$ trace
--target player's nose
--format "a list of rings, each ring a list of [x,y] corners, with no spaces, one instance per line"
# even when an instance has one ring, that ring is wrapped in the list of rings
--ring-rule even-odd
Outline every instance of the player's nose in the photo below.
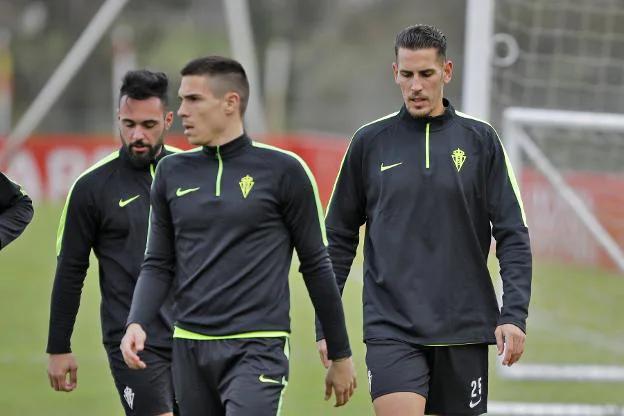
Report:
[[[178,116],[183,118],[188,116],[188,112],[187,112],[186,108],[183,103],[181,103],[179,108],[177,112],[177,114]]]
[[[140,127],[136,127],[131,133],[131,138],[133,141],[137,141],[145,139],[145,133]]]
[[[422,83],[415,77],[413,81],[410,84],[410,90],[414,92],[420,92],[422,89]]]

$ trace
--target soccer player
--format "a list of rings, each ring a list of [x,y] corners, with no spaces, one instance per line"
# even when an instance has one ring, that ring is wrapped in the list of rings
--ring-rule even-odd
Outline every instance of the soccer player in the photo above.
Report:
[[[32,201],[21,187],[0,172],[0,250],[4,249],[6,246],[18,237],[32,220],[34,211]]]
[[[172,415],[174,397],[171,370],[171,341],[173,325],[170,305],[164,305],[158,312],[158,316],[146,329],[150,335],[149,342],[140,357],[151,365],[145,371],[131,371],[125,364],[119,348],[145,249],[149,219],[149,192],[156,166],[163,157],[177,149],[165,148],[164,139],[173,119],[173,113],[167,110],[168,77],[163,73],[136,69],[125,74],[120,90],[118,121],[122,144],[119,150],[101,160],[87,170],[76,180],[69,193],[60,221],[57,240],[57,266],[51,300],[51,308],[47,351],[49,355],[48,372],[51,387],[57,391],[71,392],[77,387],[77,361],[69,345],[80,301],[81,291],[89,264],[89,255],[92,248],[98,260],[101,295],[101,322],[104,344],[113,378],[126,414],[138,416]]]
[[[245,69],[236,61],[225,57],[211,56],[190,61],[181,71],[182,79],[178,94],[180,105],[178,112],[190,144],[202,146],[195,150],[169,156],[159,164],[152,189],[150,227],[146,253],[121,348],[128,365],[133,368],[149,368],[149,364],[135,354],[144,347],[146,335],[143,330],[152,320],[167,294],[175,287],[176,310],[173,349],[173,373],[176,396],[182,415],[268,416],[278,414],[289,371],[289,294],[288,277],[294,246],[301,262],[300,270],[328,340],[328,355],[335,362],[327,373],[325,395],[327,400],[334,389],[337,407],[346,404],[356,386],[355,375],[340,296],[328,257],[320,203],[314,178],[305,163],[295,154],[253,141],[244,131],[243,118],[250,91]]]
[[[440,30],[427,24],[407,27],[396,38],[395,49],[394,78],[402,93],[404,104],[399,111],[366,124],[354,134],[341,167],[329,205],[326,220],[330,255],[339,287],[343,289],[358,245],[360,227],[366,223],[364,250],[364,334],[370,391],[377,416],[447,415],[473,415],[486,413],[488,378],[488,344],[497,344],[499,355],[504,353],[503,364],[510,366],[520,359],[523,352],[531,285],[532,261],[528,231],[517,182],[502,144],[494,129],[487,123],[457,111],[443,95],[444,86],[452,79],[453,63],[446,58],[446,37]],[[492,235],[496,241],[496,253],[500,263],[504,291],[502,308],[499,312],[487,261]],[[323,336],[320,330],[318,346],[322,361],[326,362]]]

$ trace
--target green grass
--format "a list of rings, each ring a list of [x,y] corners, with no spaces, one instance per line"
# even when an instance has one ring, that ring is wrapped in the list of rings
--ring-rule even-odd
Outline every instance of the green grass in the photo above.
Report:
[[[54,392],[47,381],[45,348],[48,326],[49,300],[55,264],[54,247],[59,206],[38,206],[34,221],[22,237],[0,253],[0,314],[3,318],[0,322],[0,414],[16,416],[37,415],[122,415],[121,407],[111,379],[100,338],[99,311],[99,291],[95,266],[91,268],[83,293],[82,302],[73,339],[74,351],[79,363],[79,388],[70,394]],[[524,362],[583,363],[624,365],[624,334],[620,320],[624,313],[624,277],[594,269],[572,268],[546,264],[536,267],[526,352]],[[314,343],[312,307],[300,276],[294,272],[291,278],[293,327],[290,383],[286,392],[283,415],[373,415],[368,395],[361,332],[361,282],[354,277],[348,282],[344,297],[347,318],[357,366],[360,386],[352,402],[346,408],[336,409],[322,400],[324,371],[319,363]],[[605,403],[624,405],[623,385],[590,383],[514,382],[500,379],[493,364],[497,356],[492,352],[490,400]]]

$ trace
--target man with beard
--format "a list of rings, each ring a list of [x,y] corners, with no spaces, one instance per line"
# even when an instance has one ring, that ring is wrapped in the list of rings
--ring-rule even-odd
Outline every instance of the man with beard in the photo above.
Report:
[[[51,387],[56,391],[71,392],[77,387],[77,364],[70,342],[80,301],[81,291],[89,264],[89,256],[92,248],[98,260],[101,295],[101,322],[104,346],[107,353],[112,374],[126,414],[147,416],[172,415],[174,400],[171,373],[171,335],[172,328],[170,303],[165,304],[147,330],[151,338],[141,357],[151,364],[145,371],[131,371],[124,363],[119,347],[144,254],[148,228],[150,187],[158,160],[177,150],[163,145],[165,134],[172,124],[174,114],[166,109],[168,80],[165,74],[146,70],[129,71],[124,77],[120,91],[118,121],[122,145],[120,149],[96,163],[79,176],[70,190],[60,221],[57,239],[57,266],[52,295],[47,351],[49,355],[48,374]]]
[[[4,249],[7,245],[18,237],[32,220],[34,211],[32,201],[21,187],[21,186],[12,181],[4,174],[0,173],[0,250]]]

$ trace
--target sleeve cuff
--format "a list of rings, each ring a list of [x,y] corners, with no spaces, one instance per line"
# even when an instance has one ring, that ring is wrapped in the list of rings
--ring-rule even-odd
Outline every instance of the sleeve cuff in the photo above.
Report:
[[[523,331],[526,335],[526,323],[524,322],[520,322],[516,320],[509,318],[500,318],[497,323],[497,327],[498,326],[506,324],[511,324],[517,327]]]

